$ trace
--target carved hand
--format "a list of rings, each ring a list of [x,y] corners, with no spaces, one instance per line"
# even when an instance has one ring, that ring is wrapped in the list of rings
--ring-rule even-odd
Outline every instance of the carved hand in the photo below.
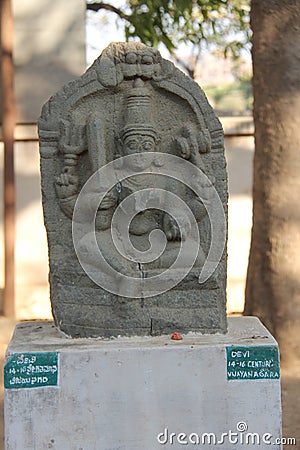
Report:
[[[203,183],[201,187],[201,199],[204,205],[205,204],[210,204],[212,199],[214,198],[214,194],[213,183],[210,183],[207,179],[207,182]],[[213,180],[214,182],[214,179]]]
[[[163,228],[166,234],[167,240],[170,241],[176,241],[185,240],[190,230],[190,223],[185,216],[180,217],[181,221],[181,226],[182,238],[181,235],[180,230],[178,225],[175,219],[168,214],[165,214],[163,220]],[[175,216],[179,218],[179,214],[175,214]]]
[[[103,199],[98,209],[100,210],[104,210],[109,209],[115,206],[116,202],[115,198],[112,193],[108,193]]]
[[[71,197],[77,194],[78,190],[78,176],[74,174],[66,172],[57,177],[55,185],[57,194],[60,199],[66,199]]]

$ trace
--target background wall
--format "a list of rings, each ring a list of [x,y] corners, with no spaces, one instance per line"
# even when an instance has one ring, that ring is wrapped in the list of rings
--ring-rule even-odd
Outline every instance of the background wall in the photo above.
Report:
[[[15,84],[17,111],[17,123],[35,122],[40,115],[41,107],[52,94],[61,86],[67,82],[81,75],[85,68],[85,1],[79,0],[13,0],[14,28],[14,40]]]

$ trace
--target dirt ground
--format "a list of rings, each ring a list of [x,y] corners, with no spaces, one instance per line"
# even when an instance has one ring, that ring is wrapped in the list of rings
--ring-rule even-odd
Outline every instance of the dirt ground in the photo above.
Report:
[[[288,438],[297,438],[297,445],[283,445],[284,450],[291,449],[300,449],[300,367],[296,367],[292,369],[287,369],[283,367],[281,370],[282,396],[283,422],[283,437]],[[3,405],[3,364],[6,347],[11,337],[17,321],[0,317],[0,450],[4,450],[4,428]]]

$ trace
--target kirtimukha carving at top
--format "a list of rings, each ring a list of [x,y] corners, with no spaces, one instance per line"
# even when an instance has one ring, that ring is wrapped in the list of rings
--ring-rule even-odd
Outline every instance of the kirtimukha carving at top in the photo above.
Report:
[[[198,331],[204,333],[226,332],[226,246],[227,180],[222,128],[200,87],[168,61],[163,59],[157,50],[138,43],[111,43],[81,78],[66,85],[45,104],[39,122],[43,207],[48,239],[52,311],[57,327],[71,337],[111,337],[121,335],[156,335],[174,332]]]

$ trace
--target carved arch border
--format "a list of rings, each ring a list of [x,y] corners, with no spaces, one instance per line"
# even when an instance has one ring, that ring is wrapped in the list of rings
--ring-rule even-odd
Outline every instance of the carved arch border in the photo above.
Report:
[[[121,83],[123,79],[113,86],[106,86],[100,82],[101,77],[98,71],[101,67],[101,60],[102,56],[100,56],[93,65],[82,77],[69,83],[48,100],[44,106],[39,121],[40,151],[43,158],[51,158],[58,152],[59,126],[59,122],[69,111],[76,103],[86,97],[104,90],[112,90]],[[209,130],[211,138],[211,152],[224,152],[224,139],[223,130],[220,122],[209,103],[201,87],[172,64],[169,61],[161,60],[167,64],[169,71],[166,77],[153,77],[151,82],[154,86],[172,93],[188,102],[189,105],[195,114],[200,126]],[[174,67],[170,75],[170,64]],[[60,108],[63,103],[64,107]]]

